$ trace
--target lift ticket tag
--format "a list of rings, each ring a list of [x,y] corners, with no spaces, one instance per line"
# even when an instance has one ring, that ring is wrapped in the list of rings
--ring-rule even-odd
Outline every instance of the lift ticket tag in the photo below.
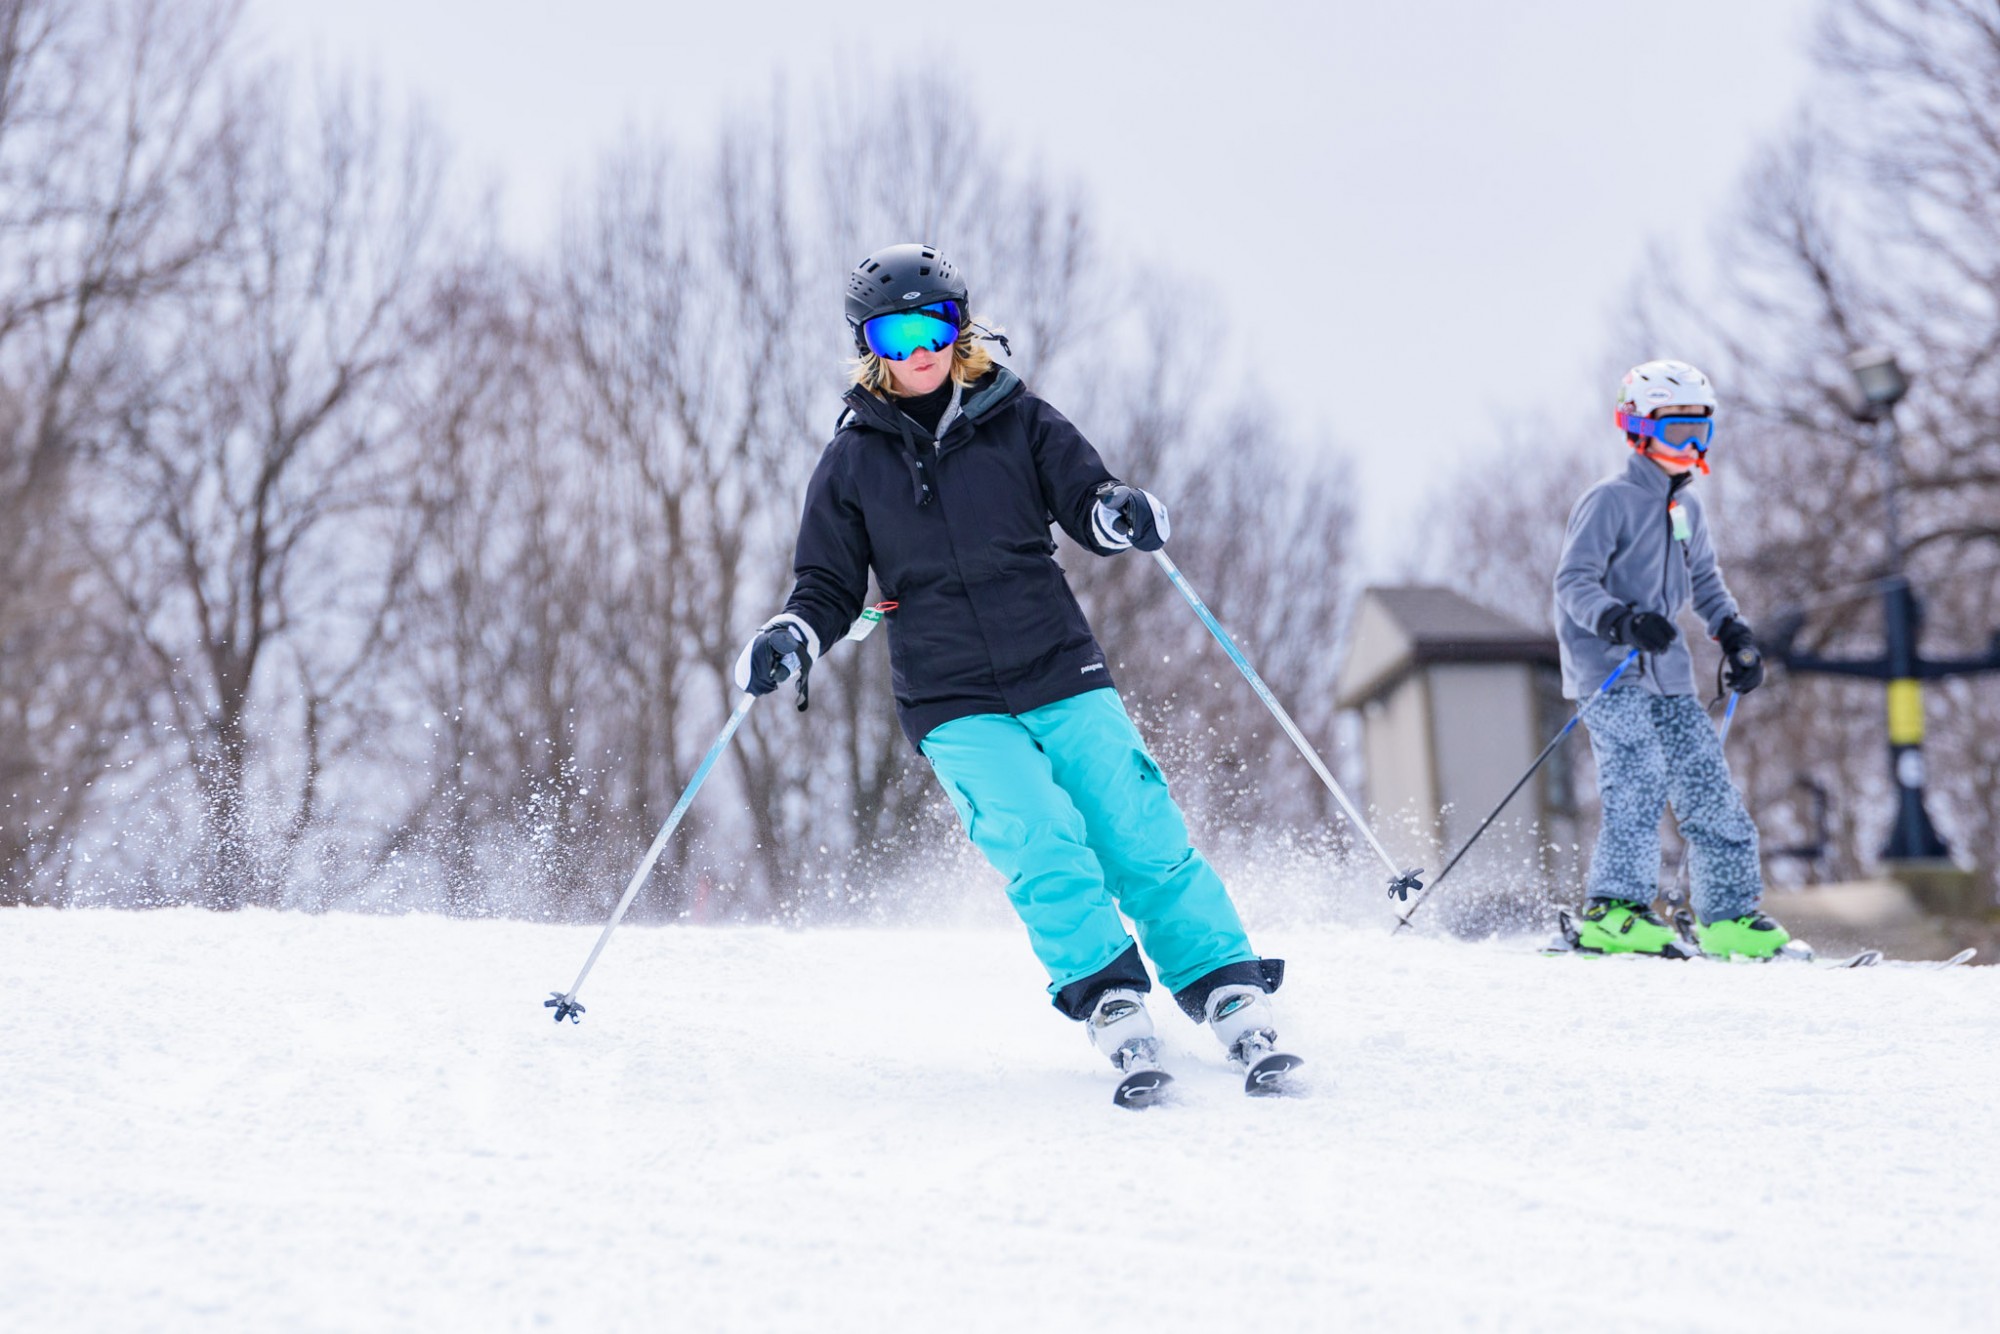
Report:
[[[893,601],[888,601],[865,608],[851,626],[845,637],[849,641],[864,641],[884,619],[887,612],[895,609],[899,604]]]
[[[1687,513],[1683,505],[1676,501],[1669,505],[1669,512],[1673,540],[1685,542],[1691,538],[1691,528]]]

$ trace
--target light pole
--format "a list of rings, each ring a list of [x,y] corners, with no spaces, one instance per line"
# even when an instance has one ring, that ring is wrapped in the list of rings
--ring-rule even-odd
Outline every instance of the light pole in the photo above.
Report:
[[[1873,427],[1881,468],[1887,563],[1882,581],[1885,622],[1885,653],[1879,658],[1856,660],[1829,659],[1795,651],[1791,646],[1800,618],[1787,618],[1787,632],[1779,633],[1779,656],[1791,671],[1843,675],[1885,680],[1887,688],[1887,719],[1892,775],[1898,790],[1898,811],[1881,857],[1891,863],[1935,863],[1947,860],[1949,851],[1929,818],[1924,801],[1926,772],[1922,748],[1925,732],[1922,680],[2000,670],[2000,635],[1984,659],[1925,660],[1918,649],[1922,607],[1907,579],[1899,513],[1900,438],[1893,409],[1909,390],[1909,380],[1891,351],[1870,348],[1848,358],[1857,393],[1847,403],[1853,419]]]

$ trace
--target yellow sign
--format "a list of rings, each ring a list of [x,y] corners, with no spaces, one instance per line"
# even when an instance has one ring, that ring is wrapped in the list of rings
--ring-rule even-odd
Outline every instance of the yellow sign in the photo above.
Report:
[[[1888,733],[1891,744],[1896,746],[1917,745],[1922,743],[1925,731],[1922,689],[1919,680],[1908,678],[1890,680],[1887,690]]]

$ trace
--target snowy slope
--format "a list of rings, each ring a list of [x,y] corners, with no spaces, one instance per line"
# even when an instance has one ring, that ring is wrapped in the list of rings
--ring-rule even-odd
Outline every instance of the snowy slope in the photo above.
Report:
[[[1264,940],[1293,966],[1280,1014],[1318,1079],[1309,1100],[1246,1101],[1209,1042],[1155,996],[1183,1100],[1142,1114],[1112,1107],[1108,1069],[1041,999],[1033,961],[1013,932],[624,928],[591,979],[582,1026],[553,1026],[539,1000],[571,981],[596,929],[424,918],[10,911],[0,918],[0,1119],[0,1329],[950,1330],[1497,1329],[1992,1329],[2000,1306],[2000,971],[1824,970],[1575,960],[1333,927]]]

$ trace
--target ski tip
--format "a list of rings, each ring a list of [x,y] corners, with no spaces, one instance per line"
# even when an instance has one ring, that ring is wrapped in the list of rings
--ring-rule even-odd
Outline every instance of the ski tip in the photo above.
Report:
[[[1303,1058],[1287,1053],[1274,1053],[1261,1059],[1246,1072],[1245,1093],[1251,1096],[1274,1096],[1299,1092],[1290,1074],[1304,1064]]]
[[[1155,1069],[1135,1072],[1124,1077],[1114,1091],[1114,1103],[1120,1107],[1140,1109],[1151,1105],[1160,1099],[1174,1079],[1167,1071]]]
[[[1958,952],[1942,962],[1939,967],[1951,967],[1958,966],[1968,963],[1975,958],[1978,953],[1976,948],[1968,947]]]

